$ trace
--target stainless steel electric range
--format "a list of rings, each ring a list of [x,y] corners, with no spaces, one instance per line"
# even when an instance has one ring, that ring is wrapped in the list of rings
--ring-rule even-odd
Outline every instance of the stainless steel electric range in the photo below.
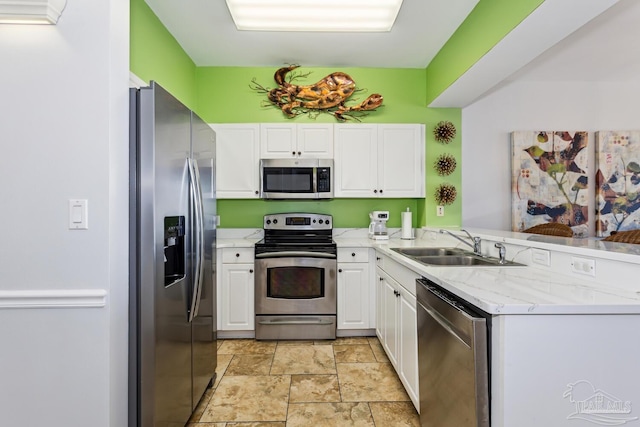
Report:
[[[264,216],[264,239],[255,244],[255,287],[256,339],[268,340],[289,339],[336,339],[337,287],[337,247],[332,238],[333,219],[330,215],[303,213],[284,213]]]

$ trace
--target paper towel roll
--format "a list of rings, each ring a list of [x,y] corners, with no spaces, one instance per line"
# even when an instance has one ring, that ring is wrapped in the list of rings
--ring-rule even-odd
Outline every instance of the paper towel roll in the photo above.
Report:
[[[402,226],[401,231],[401,239],[413,239],[412,218],[412,212],[408,211],[401,213],[401,222]]]

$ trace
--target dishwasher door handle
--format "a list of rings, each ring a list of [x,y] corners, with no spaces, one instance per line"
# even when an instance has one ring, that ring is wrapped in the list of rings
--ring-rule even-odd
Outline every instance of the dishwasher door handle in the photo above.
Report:
[[[431,317],[451,335],[452,335],[464,345],[469,349],[471,349],[471,345],[462,337],[456,332],[448,321],[436,311],[419,303],[420,307],[424,309]]]

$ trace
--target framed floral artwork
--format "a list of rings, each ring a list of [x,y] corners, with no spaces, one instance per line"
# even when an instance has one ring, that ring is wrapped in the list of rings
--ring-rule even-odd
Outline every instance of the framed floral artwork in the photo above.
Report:
[[[607,237],[613,232],[640,229],[640,131],[598,131],[595,136],[596,144],[596,198],[595,202],[596,212],[596,235],[600,237]]]
[[[511,133],[512,151],[512,231],[521,231],[542,223],[561,223],[571,227],[576,237],[587,237],[589,232],[588,220],[589,216],[588,200],[589,196],[588,181],[588,133],[584,131],[517,131]]]

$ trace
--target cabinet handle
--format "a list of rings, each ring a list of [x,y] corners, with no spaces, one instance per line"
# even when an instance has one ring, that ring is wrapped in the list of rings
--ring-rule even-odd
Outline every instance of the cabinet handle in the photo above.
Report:
[[[354,253],[352,253],[352,257],[355,257],[357,255]]]
[[[380,257],[376,257],[376,260],[379,261],[382,259]]]
[[[383,192],[382,188],[381,190],[380,188],[380,194],[384,193]]]
[[[256,190],[255,193],[257,196],[259,193],[259,191]]]
[[[379,281],[383,281],[384,280],[381,276],[379,279]]]
[[[299,150],[297,154],[298,154],[299,157],[301,154],[301,153]]]
[[[249,273],[253,273],[253,269],[251,269],[250,268]]]
[[[339,273],[343,273],[341,272],[344,270],[340,269],[338,271]]]
[[[377,191],[379,190],[375,189],[374,188],[374,193],[378,194],[377,193]]]
[[[292,155],[295,156],[296,154],[295,150],[294,152],[293,150]]]
[[[241,255],[238,253],[237,252],[235,256],[238,257]]]

